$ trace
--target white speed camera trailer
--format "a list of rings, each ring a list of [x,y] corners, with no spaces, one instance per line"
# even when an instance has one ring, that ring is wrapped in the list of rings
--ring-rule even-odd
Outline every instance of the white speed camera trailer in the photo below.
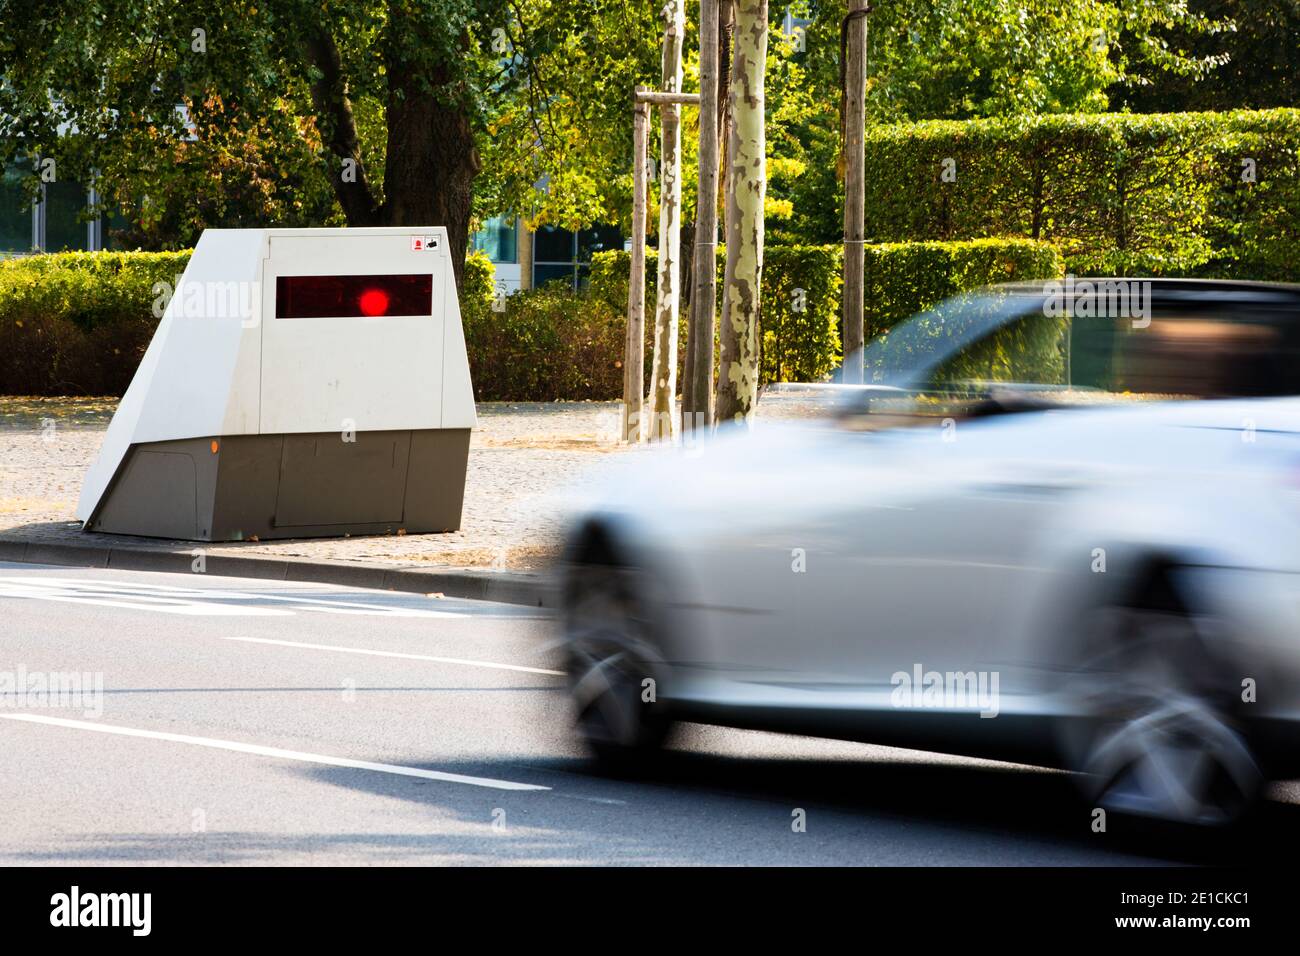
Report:
[[[470,433],[476,419],[467,355],[446,230],[406,228],[208,230],[203,234],[85,479],[77,512],[86,530],[203,541],[457,530],[460,524]]]

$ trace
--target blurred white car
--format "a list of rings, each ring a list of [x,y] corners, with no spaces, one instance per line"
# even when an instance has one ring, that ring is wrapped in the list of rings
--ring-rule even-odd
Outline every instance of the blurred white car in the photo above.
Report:
[[[632,474],[574,518],[562,568],[562,626],[579,732],[599,758],[624,762],[657,746],[677,720],[842,738],[1081,770],[1100,807],[1191,824],[1232,824],[1252,806],[1267,780],[1297,774],[1300,709],[1300,397],[1300,297],[1298,287],[1158,281],[1146,284],[1146,311],[1077,306],[1084,291],[1070,290],[1062,311],[1059,286],[1007,286],[956,299],[899,326],[866,351],[870,387],[840,390],[848,402],[834,418],[773,425],[763,417],[752,434],[738,428],[696,448],[637,456]]]

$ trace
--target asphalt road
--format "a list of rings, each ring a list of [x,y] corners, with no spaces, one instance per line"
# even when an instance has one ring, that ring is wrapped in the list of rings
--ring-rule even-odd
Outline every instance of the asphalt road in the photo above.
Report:
[[[663,761],[649,772],[623,780],[599,775],[574,745],[547,619],[526,608],[424,596],[194,575],[132,573],[0,563],[0,689],[71,671],[86,675],[81,696],[0,698],[0,864],[605,864],[1074,865],[1168,862],[1092,830],[1065,774],[856,744],[692,726],[683,728]],[[1259,823],[1267,836],[1237,847],[1248,861],[1300,837],[1300,787],[1278,786]],[[807,829],[795,833],[800,810]]]

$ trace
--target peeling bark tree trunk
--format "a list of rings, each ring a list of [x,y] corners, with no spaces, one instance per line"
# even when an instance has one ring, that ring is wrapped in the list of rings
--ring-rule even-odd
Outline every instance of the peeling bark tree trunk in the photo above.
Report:
[[[732,208],[727,198],[731,180],[730,141],[732,125],[731,99],[729,94],[732,75],[732,53],[735,30],[735,0],[719,0],[719,83],[718,112],[719,162],[718,205],[723,211],[722,235],[724,243],[730,231],[732,218]],[[729,300],[724,267],[724,280],[721,294],[720,315],[727,315]],[[714,385],[710,383],[710,404],[714,405],[716,401]],[[715,406],[710,413],[710,424],[714,425],[718,420]],[[717,345],[719,353],[721,335],[719,331]]]
[[[676,424],[675,403],[677,384],[678,323],[680,308],[680,224],[681,202],[680,151],[680,105],[664,103],[660,107],[661,120],[660,209],[657,290],[648,436],[651,441],[673,439]],[[685,31],[683,0],[669,0],[663,11],[666,22],[664,37],[662,88],[663,92],[681,92],[683,35]]]
[[[718,74],[719,57],[718,0],[700,0],[700,80],[698,174],[696,200],[697,210],[691,261],[690,320],[683,394],[683,430],[706,430],[711,423],[716,313],[715,309],[718,160],[718,129],[717,116],[719,95]]]
[[[724,308],[721,323],[721,358],[716,411],[719,423],[732,420],[749,421],[757,399],[762,260],[764,232],[765,166],[764,86],[768,33],[768,0],[737,0],[732,68],[729,96],[732,121],[728,147],[727,227]]]

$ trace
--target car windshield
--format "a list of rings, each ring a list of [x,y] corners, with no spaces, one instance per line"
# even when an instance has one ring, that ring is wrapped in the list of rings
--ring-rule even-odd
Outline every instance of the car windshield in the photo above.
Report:
[[[980,397],[1011,392],[1060,403],[1300,395],[1300,321],[1294,293],[1284,292],[1176,288],[1152,294],[1148,287],[1142,309],[1098,309],[1064,308],[1041,290],[1017,287],[958,297],[907,321],[874,341],[864,353],[867,382],[905,389],[910,395]]]
[[[931,309],[903,322],[872,340],[864,353],[864,381],[876,384],[905,387],[914,383],[942,360],[976,344],[1017,318],[1033,312],[1041,312],[1041,295],[994,291],[959,296],[945,301]]]

